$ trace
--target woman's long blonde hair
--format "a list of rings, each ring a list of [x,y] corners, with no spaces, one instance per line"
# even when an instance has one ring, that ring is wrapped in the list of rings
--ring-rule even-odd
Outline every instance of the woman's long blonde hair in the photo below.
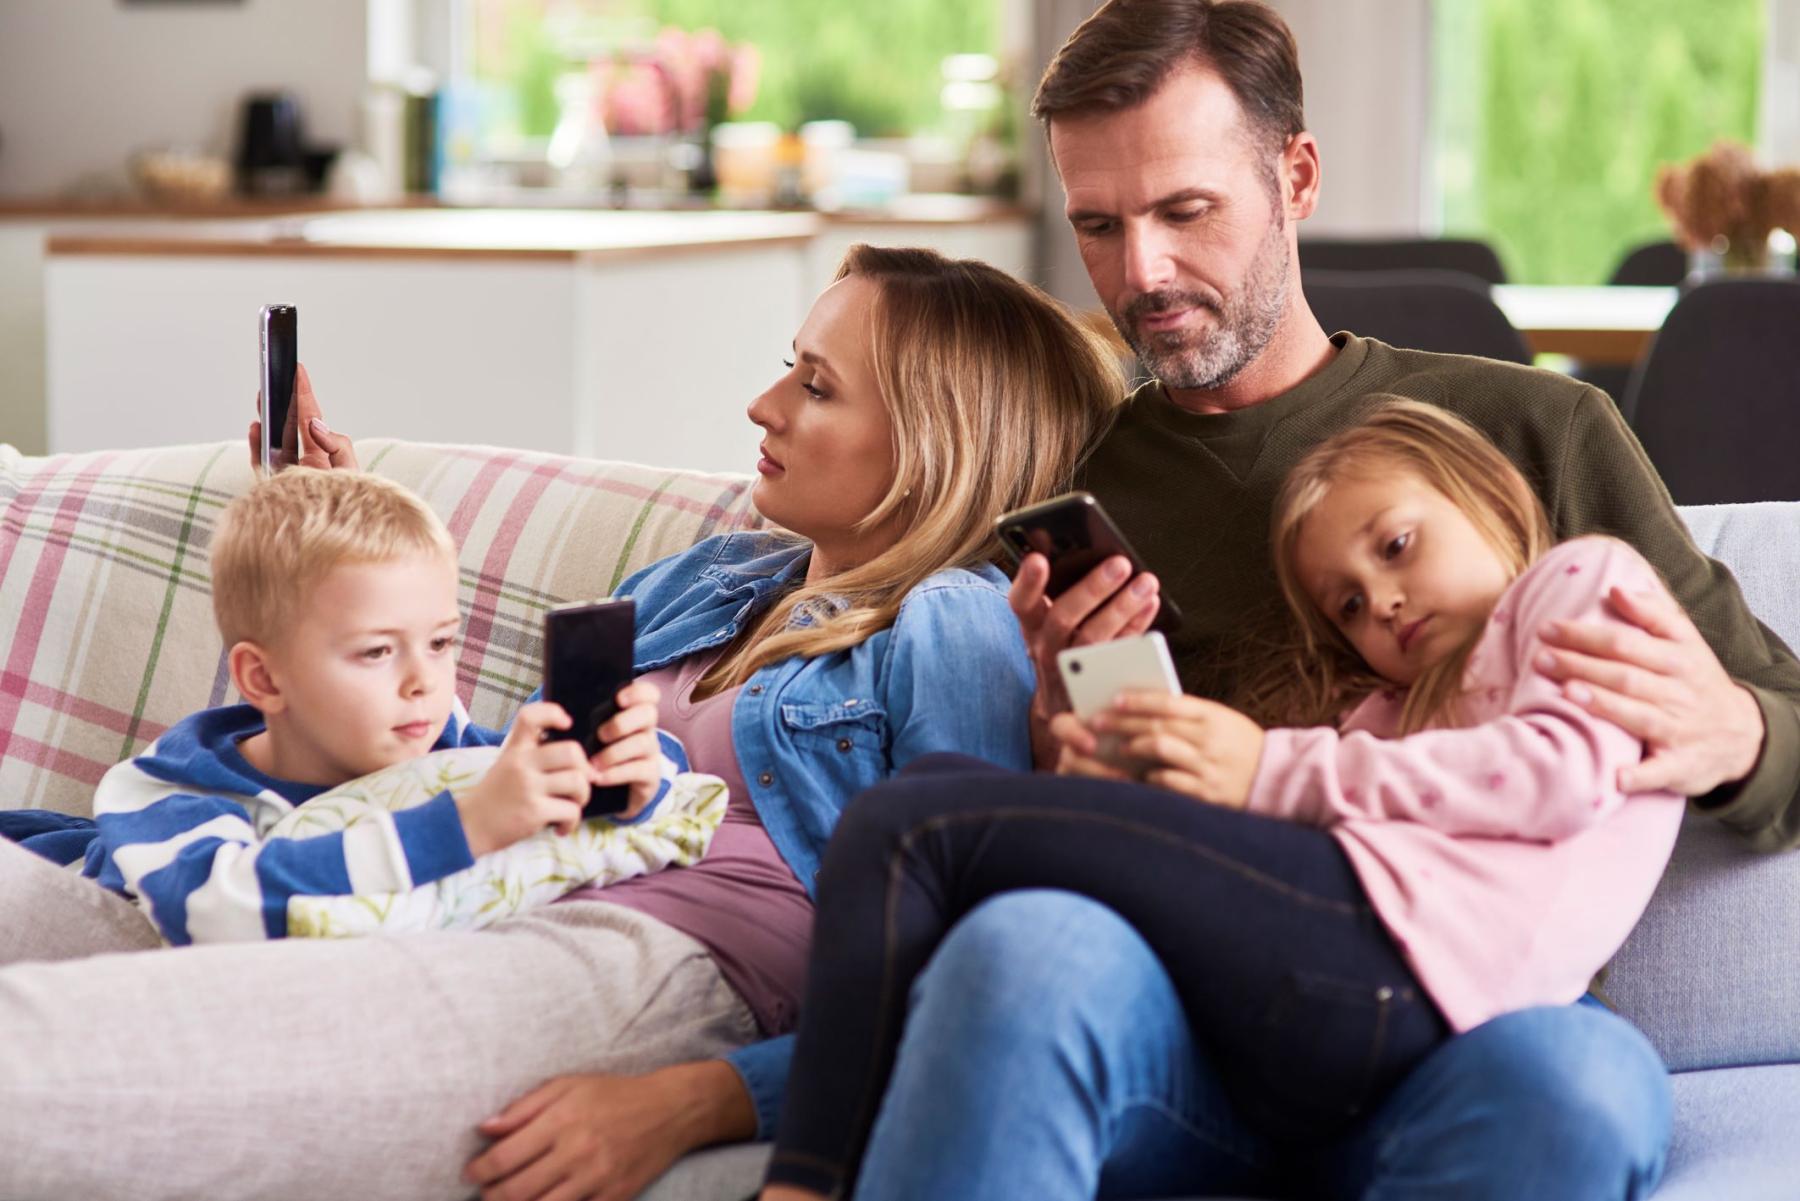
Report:
[[[1323,614],[1297,578],[1296,552],[1303,522],[1338,483],[1408,473],[1447,498],[1471,521],[1516,578],[1554,543],[1542,504],[1518,469],[1474,426],[1441,408],[1392,396],[1369,396],[1375,406],[1360,424],[1331,437],[1310,451],[1290,470],[1275,500],[1271,524],[1272,557],[1280,588],[1298,632],[1288,652],[1248,690],[1240,703],[1266,724],[1308,725],[1331,721],[1368,693],[1392,686],[1371,670],[1337,626]],[[1419,676],[1406,695],[1399,728],[1402,735],[1434,725],[1458,725],[1462,678],[1480,630]]]
[[[1124,374],[1111,348],[1046,294],[983,262],[948,258],[925,249],[880,248],[859,244],[847,251],[834,280],[856,275],[878,285],[868,330],[875,378],[891,421],[896,474],[885,496],[854,528],[864,532],[898,521],[904,531],[893,545],[864,563],[786,594],[709,671],[700,688],[707,694],[737,686],[769,663],[793,656],[812,658],[854,646],[893,623],[906,594],[936,571],[996,561],[999,551],[994,523],[1003,512],[1066,490],[1076,465],[1109,424],[1124,398]]]

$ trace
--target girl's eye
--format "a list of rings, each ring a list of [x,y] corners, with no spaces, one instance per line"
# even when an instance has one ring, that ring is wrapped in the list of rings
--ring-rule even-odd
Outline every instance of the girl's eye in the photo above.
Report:
[[[1362,598],[1360,594],[1353,594],[1344,601],[1340,607],[1339,616],[1341,622],[1347,622],[1351,620],[1361,611],[1362,603]]]
[[[1410,533],[1400,535],[1389,541],[1385,549],[1385,554],[1387,558],[1391,559],[1403,552],[1410,542]]]
[[[443,652],[452,648],[455,644],[455,638],[452,636],[444,636],[433,639],[431,646],[434,652]]]
[[[386,657],[391,651],[391,647],[384,645],[366,649],[361,654],[361,658],[370,661],[378,661]]]
[[[788,358],[782,358],[782,364],[785,368],[792,369],[795,365],[795,360]]]

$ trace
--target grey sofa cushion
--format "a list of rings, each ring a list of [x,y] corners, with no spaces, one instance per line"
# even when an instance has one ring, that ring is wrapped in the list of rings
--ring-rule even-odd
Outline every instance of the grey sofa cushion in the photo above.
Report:
[[[769,1143],[745,1143],[711,1148],[691,1154],[681,1159],[640,1196],[639,1201],[736,1201],[754,1196],[760,1188],[772,1148]]]
[[[1800,1128],[1800,1065],[1791,1064],[1687,1073],[1673,1077],[1675,1133],[1662,1186],[1655,1201],[1789,1201],[1800,1193],[1800,1169],[1793,1146],[1794,1131]]]
[[[1643,919],[1615,960],[1605,986],[1609,998],[1646,1033],[1676,1071],[1747,1064],[1800,1062],[1800,853],[1765,855],[1749,852],[1740,839],[1710,819],[1689,815],[1670,866]],[[1724,562],[1736,574],[1751,609],[1791,645],[1800,642],[1800,503],[1762,503],[1685,509],[1683,514],[1702,549]]]

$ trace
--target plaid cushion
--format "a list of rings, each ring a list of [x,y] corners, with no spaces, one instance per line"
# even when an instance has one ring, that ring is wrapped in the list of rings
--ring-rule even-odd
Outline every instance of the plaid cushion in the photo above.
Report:
[[[211,610],[207,549],[219,512],[253,482],[242,442],[35,458],[0,444],[0,757],[0,808],[33,807],[85,814],[100,775],[191,712],[234,700]],[[476,722],[499,726],[539,681],[541,617],[548,605],[606,595],[633,570],[717,532],[760,524],[748,502],[748,479],[516,451],[368,439],[357,447],[366,468],[411,487],[442,516],[459,546],[465,635],[458,666],[458,692]]]

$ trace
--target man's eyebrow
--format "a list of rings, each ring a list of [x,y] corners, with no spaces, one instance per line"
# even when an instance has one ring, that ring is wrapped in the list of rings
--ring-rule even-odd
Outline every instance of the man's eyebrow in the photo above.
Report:
[[[1190,187],[1166,194],[1155,199],[1146,207],[1146,211],[1199,201],[1217,203],[1222,197],[1218,191],[1204,187]],[[1077,209],[1066,212],[1066,219],[1072,223],[1097,219],[1112,219],[1115,214],[1098,210]]]

